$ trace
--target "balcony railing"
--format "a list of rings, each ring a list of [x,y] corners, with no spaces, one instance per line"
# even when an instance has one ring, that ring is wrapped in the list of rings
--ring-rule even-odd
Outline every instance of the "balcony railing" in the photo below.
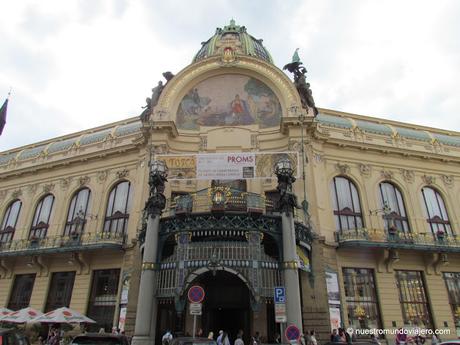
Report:
[[[336,239],[340,246],[384,247],[390,248],[413,249],[447,251],[460,251],[460,240],[455,236],[444,234],[433,235],[432,233],[406,233],[398,231],[390,231],[378,229],[364,229],[344,230],[336,233]]]
[[[241,191],[227,187],[212,187],[193,193],[178,196],[173,199],[169,199],[163,216],[170,216],[193,213],[206,212],[235,212],[266,213],[271,213],[274,209],[273,201],[268,199],[263,196],[258,194]]]
[[[81,234],[61,235],[43,238],[36,238],[13,240],[9,242],[0,243],[0,256],[8,256],[19,255],[23,253],[28,253],[32,254],[46,252],[63,252],[79,250],[87,250],[103,248],[120,248],[125,242],[125,235],[105,232],[92,233],[88,232]]]

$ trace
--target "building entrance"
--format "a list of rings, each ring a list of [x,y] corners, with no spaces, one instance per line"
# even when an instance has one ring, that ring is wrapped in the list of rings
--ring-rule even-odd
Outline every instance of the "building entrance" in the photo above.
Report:
[[[205,290],[206,296],[203,305],[203,313],[201,323],[203,332],[206,336],[210,331],[214,332],[216,338],[220,329],[228,333],[231,343],[235,340],[238,331],[243,329],[245,344],[249,339],[251,330],[250,327],[251,314],[250,303],[250,293],[248,288],[243,281],[233,274],[223,271],[218,271],[213,273],[209,271],[198,277],[194,283],[200,284]]]

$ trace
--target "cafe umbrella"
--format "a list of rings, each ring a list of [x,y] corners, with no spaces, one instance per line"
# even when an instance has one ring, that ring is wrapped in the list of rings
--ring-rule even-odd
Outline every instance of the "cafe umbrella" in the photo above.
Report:
[[[13,311],[7,308],[3,307],[1,308],[0,309],[0,321],[1,319],[1,318],[5,317],[11,313],[13,312]]]
[[[43,313],[35,309],[30,307],[27,307],[20,310],[11,312],[11,313],[0,319],[1,322],[20,323],[25,323],[33,321],[36,317],[43,315]]]
[[[62,307],[55,310],[46,313],[39,316],[32,320],[32,322],[53,323],[68,323],[66,324],[75,323],[97,323],[93,320],[84,315],[66,307]]]

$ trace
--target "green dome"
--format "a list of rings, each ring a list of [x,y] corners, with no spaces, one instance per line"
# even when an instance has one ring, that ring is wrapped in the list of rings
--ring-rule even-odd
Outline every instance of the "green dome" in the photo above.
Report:
[[[226,48],[229,47],[235,50],[236,54],[254,56],[270,63],[273,63],[271,56],[267,49],[262,45],[262,39],[257,39],[247,33],[245,26],[236,25],[234,20],[232,19],[229,25],[216,29],[216,33],[210,39],[205,42],[202,42],[202,47],[194,57],[193,62],[199,61],[215,55],[221,55]]]

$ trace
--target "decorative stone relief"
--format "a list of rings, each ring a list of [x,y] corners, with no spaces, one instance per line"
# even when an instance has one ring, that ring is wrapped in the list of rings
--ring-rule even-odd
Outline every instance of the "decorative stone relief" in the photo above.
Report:
[[[415,175],[414,171],[410,170],[401,169],[401,173],[402,175],[404,180],[409,183],[413,183],[415,179]]]
[[[252,134],[250,140],[251,138],[251,146],[254,148],[258,148],[258,143],[259,145],[258,139],[258,135],[256,134]]]
[[[68,177],[66,178],[62,178],[59,182],[60,186],[62,190],[66,190],[69,186],[72,179],[70,178],[72,177]]]
[[[313,157],[315,162],[317,163],[321,163],[323,160],[323,156],[321,154],[317,153],[313,153]]]
[[[86,175],[79,178],[79,185],[82,186],[87,185],[90,181],[90,177]]]
[[[350,173],[350,169],[349,165],[345,164],[337,163],[336,166],[337,170],[342,174],[348,174]]]
[[[118,177],[119,179],[127,177],[129,174],[129,170],[127,169],[123,169],[121,170],[116,172],[117,179]]]
[[[454,177],[451,175],[441,175],[441,177],[444,183],[447,187],[452,187],[454,184]]]
[[[362,176],[369,177],[371,174],[371,166],[367,164],[361,164],[363,163],[359,164],[359,169]]]
[[[202,136],[201,138],[200,136],[199,150],[201,151],[205,151],[207,148],[207,138],[206,136]]]
[[[7,190],[3,190],[1,191],[0,192],[0,199],[2,200],[6,197],[7,193]]]
[[[106,170],[101,171],[97,172],[97,181],[100,183],[104,182],[107,179],[108,175],[108,171]]]
[[[393,178],[393,172],[391,171],[386,170],[382,170],[381,173],[381,177],[385,179],[390,180]]]
[[[32,195],[36,193],[38,186],[38,184],[31,184],[33,185],[29,185],[27,189],[29,194],[30,194]]]
[[[44,193],[48,193],[52,191],[53,189],[54,191],[54,186],[56,186],[52,183],[47,184],[43,185],[43,191]]]
[[[435,181],[435,177],[426,175],[423,175],[422,178],[423,182],[428,185],[430,185],[434,183]]]
[[[162,145],[155,145],[152,150],[154,154],[166,154],[167,152],[167,146],[164,144],[160,144]]]
[[[20,198],[18,197],[22,196],[22,190],[19,189],[12,192],[12,198]],[[6,190],[5,193],[6,195]]]

